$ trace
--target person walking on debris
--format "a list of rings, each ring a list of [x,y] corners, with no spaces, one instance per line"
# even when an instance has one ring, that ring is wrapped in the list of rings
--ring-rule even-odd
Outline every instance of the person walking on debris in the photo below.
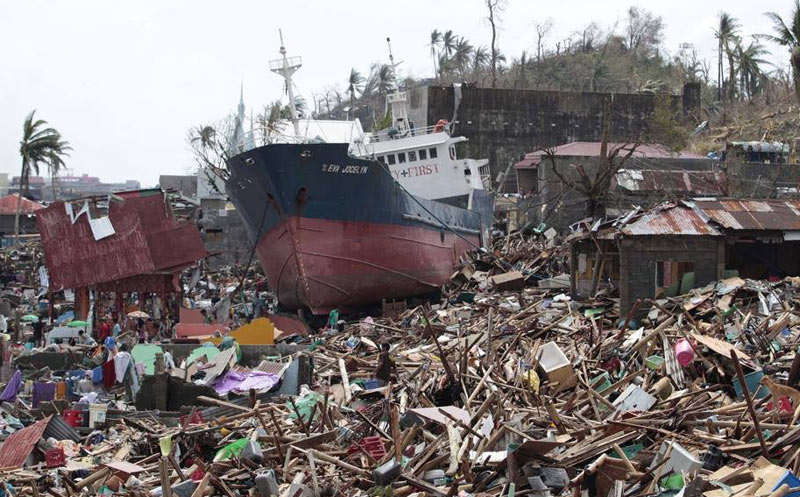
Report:
[[[389,353],[390,351],[390,345],[387,343],[382,343],[380,347],[381,351],[379,357],[377,367],[374,374],[374,377],[387,383],[391,381],[392,374],[397,375],[397,370],[395,362],[391,358]]]
[[[114,318],[114,324],[113,328],[112,333],[113,338],[118,338],[121,333],[121,326],[119,321],[119,317],[115,317],[117,318]]]
[[[108,337],[110,333],[110,328],[107,320],[105,318],[101,324],[98,331],[98,340],[101,344]]]
[[[43,346],[44,342],[43,324],[40,318],[32,324],[33,332],[33,336],[36,346],[39,347]]]

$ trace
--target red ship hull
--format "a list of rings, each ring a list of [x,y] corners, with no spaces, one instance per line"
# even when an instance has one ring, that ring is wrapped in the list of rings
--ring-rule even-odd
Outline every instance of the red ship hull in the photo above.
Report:
[[[278,224],[258,241],[257,252],[270,284],[282,304],[288,307],[306,307],[316,314],[324,314],[335,308],[344,312],[378,302],[382,299],[403,298],[433,291],[449,280],[461,254],[480,244],[478,235],[457,235],[449,231],[413,226],[393,225],[301,217],[293,216]]]

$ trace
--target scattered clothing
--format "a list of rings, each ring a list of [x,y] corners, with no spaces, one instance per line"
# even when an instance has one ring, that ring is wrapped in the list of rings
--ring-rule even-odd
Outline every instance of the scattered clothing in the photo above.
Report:
[[[17,395],[23,384],[22,379],[22,375],[21,371],[17,370],[12,377],[0,396],[0,401],[7,401],[11,402],[15,400]]]
[[[33,389],[32,404],[33,408],[38,408],[41,402],[46,402],[54,400],[56,392],[56,383],[48,383],[34,382]]]

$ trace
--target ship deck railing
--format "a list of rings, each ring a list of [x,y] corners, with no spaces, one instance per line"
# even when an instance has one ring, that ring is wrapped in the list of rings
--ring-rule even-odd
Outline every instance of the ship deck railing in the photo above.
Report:
[[[422,127],[418,127],[410,129],[404,133],[394,133],[391,129],[367,135],[368,139],[368,143],[376,143],[413,137],[436,133],[447,133],[447,128],[440,125],[431,125],[433,126]]]

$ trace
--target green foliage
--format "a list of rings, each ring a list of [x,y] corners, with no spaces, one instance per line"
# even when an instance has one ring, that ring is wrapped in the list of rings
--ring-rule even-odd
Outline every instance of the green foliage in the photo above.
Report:
[[[661,94],[656,96],[654,109],[647,135],[647,141],[661,144],[676,152],[686,148],[688,141],[688,134],[682,125],[680,110],[675,108],[669,95]]]

